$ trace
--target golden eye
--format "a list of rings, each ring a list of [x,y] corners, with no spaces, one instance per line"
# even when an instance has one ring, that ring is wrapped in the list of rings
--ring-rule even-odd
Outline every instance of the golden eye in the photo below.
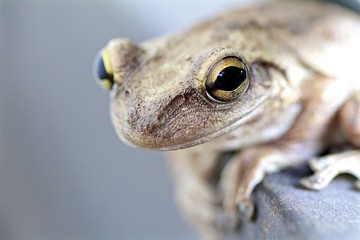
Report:
[[[249,78],[248,80],[245,64],[243,61],[236,57],[226,57],[216,63],[210,70],[207,77],[205,84],[206,90],[209,96],[216,100],[224,102],[231,101],[236,99],[244,93],[245,93],[248,87],[249,83]]]
[[[93,67],[94,74],[97,81],[103,89],[109,90],[112,88],[114,81],[113,77],[113,73],[110,61],[110,57],[108,52],[106,49],[99,53],[98,55],[95,59]]]

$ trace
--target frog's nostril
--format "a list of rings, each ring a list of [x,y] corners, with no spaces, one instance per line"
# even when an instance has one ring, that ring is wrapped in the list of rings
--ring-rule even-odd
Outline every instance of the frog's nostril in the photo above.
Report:
[[[113,75],[110,63],[110,61],[108,53],[106,50],[104,50],[98,54],[95,59],[93,65],[93,70],[95,78],[102,88],[109,90],[112,88],[114,82],[113,79]]]

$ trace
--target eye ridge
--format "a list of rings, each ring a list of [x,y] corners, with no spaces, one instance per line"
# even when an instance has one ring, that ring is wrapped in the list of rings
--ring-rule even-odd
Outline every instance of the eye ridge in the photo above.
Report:
[[[215,85],[213,86],[217,89],[227,91],[233,91],[239,87],[246,79],[246,73],[245,69],[234,66],[231,66],[224,68],[218,75],[215,81]]]

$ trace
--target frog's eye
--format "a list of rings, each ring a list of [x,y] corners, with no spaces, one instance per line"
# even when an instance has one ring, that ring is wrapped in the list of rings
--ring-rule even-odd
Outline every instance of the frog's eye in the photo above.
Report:
[[[94,62],[93,69],[95,77],[97,81],[103,89],[109,90],[112,88],[114,81],[113,76],[113,72],[111,67],[110,58],[108,51],[106,49],[97,55],[97,56]]]
[[[245,93],[248,87],[249,83],[249,78],[248,80],[245,64],[243,61],[236,57],[226,57],[216,63],[210,70],[207,77],[205,85],[206,90],[209,96],[214,99],[223,102],[231,101],[236,99],[244,93]]]

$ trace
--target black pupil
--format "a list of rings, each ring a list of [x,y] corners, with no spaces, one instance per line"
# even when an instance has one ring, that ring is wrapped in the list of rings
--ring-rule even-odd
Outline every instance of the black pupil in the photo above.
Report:
[[[219,73],[215,82],[215,88],[221,90],[228,91],[232,91],[239,87],[244,80],[245,82],[246,76],[246,71],[243,69],[238,67],[232,66],[228,67],[224,69]]]
[[[97,64],[97,73],[99,78],[102,79],[109,79],[109,75],[106,71],[104,62],[102,57],[100,56],[102,55],[98,55],[96,60]]]

